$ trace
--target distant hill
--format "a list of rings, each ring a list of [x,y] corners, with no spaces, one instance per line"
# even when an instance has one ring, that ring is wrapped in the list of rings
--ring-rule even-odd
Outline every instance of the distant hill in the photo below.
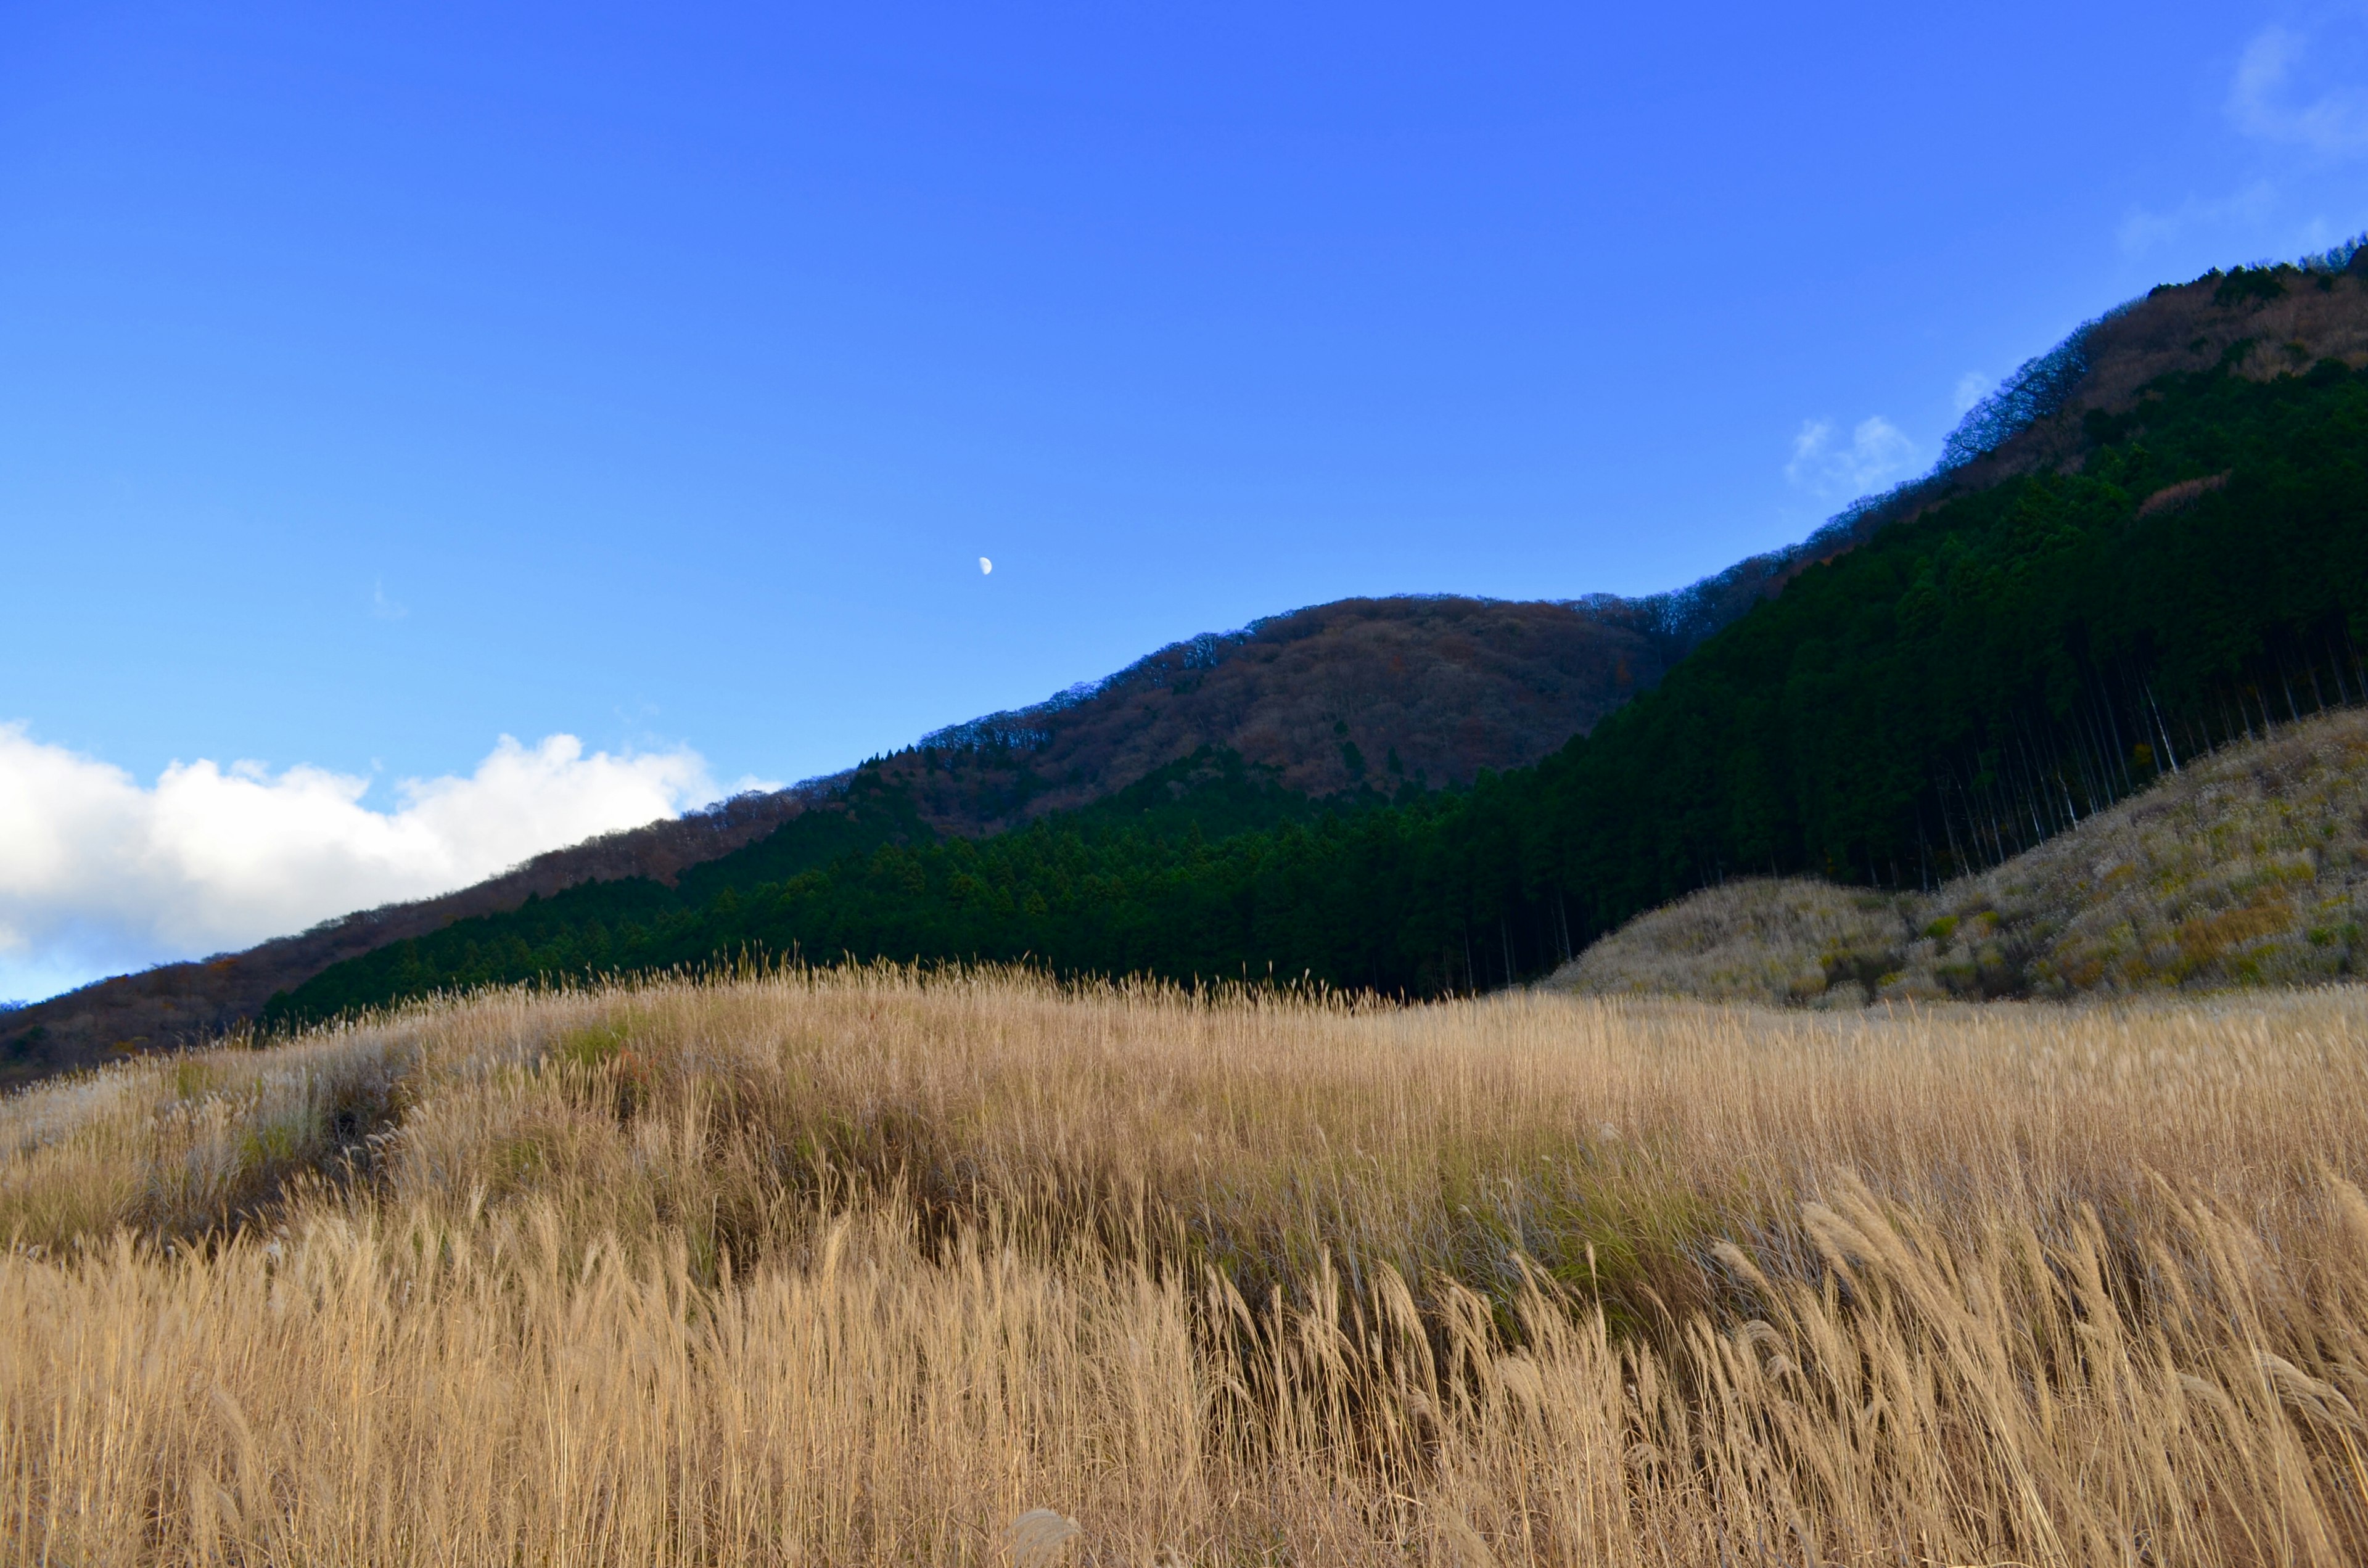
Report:
[[[1857,1006],[1873,1001],[2049,997],[2320,983],[2368,974],[2368,712],[2352,710],[2308,719],[2209,756],[2001,866],[1925,892],[1894,892],[1805,879],[1751,878],[1705,889],[1641,917],[1591,947],[1543,983],[1594,994],[1667,994],[1777,1005]]]

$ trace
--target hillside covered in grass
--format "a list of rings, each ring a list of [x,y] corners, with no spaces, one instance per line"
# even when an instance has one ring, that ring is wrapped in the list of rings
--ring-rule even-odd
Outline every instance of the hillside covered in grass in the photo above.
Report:
[[[1523,993],[1411,1009],[1264,992],[1057,986],[1036,975],[864,969],[474,998],[406,1009],[281,1044],[132,1062],[0,1099],[0,1563],[1012,1563],[1016,1518],[1049,1507],[1080,1527],[1051,1564],[1564,1563],[1706,1568],[1752,1562],[2338,1566],[2368,1553],[2360,1458],[2368,1370],[2368,1006],[2357,987],[2105,1009],[1759,1012]]]
[[[1748,878],[1702,891],[1634,920],[1553,975],[1549,985],[1599,994],[1660,993],[1724,1000],[1850,1006],[1873,1000],[2053,996],[2178,988],[2195,990],[2319,983],[2361,976],[2368,960],[2368,714],[2354,710],[2311,719],[2192,761],[2147,790],[2000,866],[1919,893],[1839,886],[1820,880]]]
[[[1705,640],[1659,684],[1535,767],[1483,776],[1469,790],[1429,792],[1383,779],[1261,822],[1210,817],[1190,832],[1133,831],[1108,817],[1055,812],[987,840],[939,840],[922,833],[763,873],[764,844],[714,863],[707,883],[577,890],[514,915],[465,922],[334,968],[273,1003],[269,1017],[289,1024],[460,985],[694,965],[745,952],[1040,962],[1064,972],[1240,980],[1270,974],[1411,996],[1468,992],[1545,973],[1633,916],[1700,887],[1764,871],[1898,890],[1985,871],[2056,836],[2219,746],[2368,695],[2368,373],[2334,358],[2261,357],[2258,342],[2197,335],[2192,365],[2131,389],[2121,411],[2067,408],[2037,434],[2063,446],[2060,462],[1953,494],[1937,493]],[[2225,281],[2192,286],[2182,319],[2265,323],[2294,290],[2368,319],[2368,282],[2290,270],[2230,293]],[[910,782],[870,769],[848,786],[866,811],[920,812]]]

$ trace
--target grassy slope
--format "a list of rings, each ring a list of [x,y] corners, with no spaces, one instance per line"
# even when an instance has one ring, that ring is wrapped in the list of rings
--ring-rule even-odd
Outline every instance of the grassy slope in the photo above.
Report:
[[[1818,1015],[1524,995],[1413,1009],[1053,985],[1001,973],[912,977],[876,970],[441,1003],[259,1051],[136,1062],[1,1101],[0,1562],[998,1563],[1021,1510],[1052,1505],[1085,1526],[1070,1561],[1138,1564],[1552,1562],[2341,1563],[2368,1552],[2358,1420],[2368,1382],[2368,998],[2351,987],[2203,1005]]]
[[[2360,973],[2368,953],[2368,712],[2326,714],[2196,760],[2150,789],[1988,872],[1957,880],[1929,894],[1894,894],[1802,879],[1749,879],[1706,890],[1644,915],[1583,953],[1547,983],[1591,993],[1655,992],[1715,998],[1845,1005],[1886,998],[2078,994],[2319,983]]]

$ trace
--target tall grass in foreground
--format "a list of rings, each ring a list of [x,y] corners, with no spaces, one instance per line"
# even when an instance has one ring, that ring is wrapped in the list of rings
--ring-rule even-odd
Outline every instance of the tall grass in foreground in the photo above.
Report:
[[[1075,1562],[1759,1563],[2348,1563],[2368,1550],[2368,994],[2331,990],[2205,1005],[1805,1014],[1528,995],[1410,1010],[869,969],[433,1005],[274,1049],[138,1062],[0,1104],[0,1562],[1006,1562],[1023,1511],[1051,1506],[1083,1527],[1056,1549]]]

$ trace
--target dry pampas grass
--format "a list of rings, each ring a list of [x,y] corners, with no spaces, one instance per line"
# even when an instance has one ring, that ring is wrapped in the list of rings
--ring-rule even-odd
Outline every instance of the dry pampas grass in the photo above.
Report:
[[[1024,974],[866,969],[537,995],[513,991],[416,1008],[277,1048],[139,1062],[0,1102],[0,1563],[1689,1563],[2338,1564],[2368,1552],[2368,997],[2341,987],[2204,1005],[1795,1012],[1527,995],[1408,1010],[1309,997],[1060,986]]]

